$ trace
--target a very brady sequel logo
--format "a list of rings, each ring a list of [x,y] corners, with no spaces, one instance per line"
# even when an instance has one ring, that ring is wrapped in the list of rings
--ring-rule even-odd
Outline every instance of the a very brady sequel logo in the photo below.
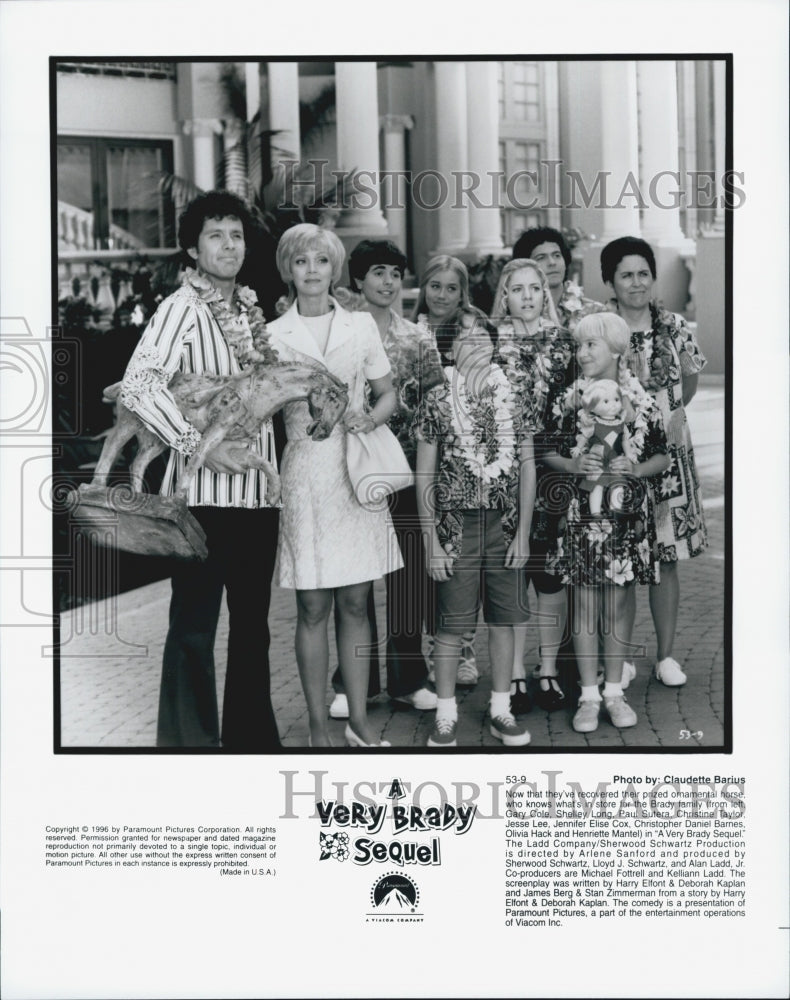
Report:
[[[391,782],[385,798],[391,801],[379,804],[354,800],[347,804],[332,800],[317,800],[316,807],[322,830],[319,834],[320,860],[346,861],[350,856],[354,864],[365,865],[375,862],[399,865],[441,865],[440,835],[452,831],[456,836],[468,832],[476,816],[477,805],[451,805],[447,803],[433,807],[423,807],[401,802],[406,796],[402,782],[396,778]],[[376,837],[384,831],[388,819],[388,830],[384,837]]]

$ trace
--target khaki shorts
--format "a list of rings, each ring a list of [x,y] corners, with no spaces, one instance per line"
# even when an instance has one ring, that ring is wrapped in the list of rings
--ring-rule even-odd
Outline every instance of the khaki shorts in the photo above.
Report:
[[[461,553],[453,565],[453,576],[437,585],[438,597],[437,630],[452,634],[463,634],[475,628],[482,604],[485,622],[490,625],[521,625],[528,619],[527,582],[523,569],[506,569],[504,563],[507,550],[502,528],[502,513],[498,510],[475,509],[462,511],[463,523]]]

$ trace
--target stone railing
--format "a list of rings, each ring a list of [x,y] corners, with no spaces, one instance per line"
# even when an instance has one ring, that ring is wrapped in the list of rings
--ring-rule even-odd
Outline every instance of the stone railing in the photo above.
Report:
[[[94,214],[62,201],[58,201],[57,215],[58,223],[58,251],[93,251],[97,249],[94,234]],[[114,224],[109,225],[109,241],[113,250],[126,250],[141,251],[145,249],[145,244],[131,233]]]
[[[56,63],[58,72],[81,73],[93,75],[105,75],[129,77],[143,77],[172,80],[176,80],[176,64],[171,62],[129,62],[108,60],[99,62],[83,61],[65,61]]]
[[[58,258],[58,301],[71,297],[81,298],[100,313],[98,325],[105,328],[109,327],[115,309],[131,295],[134,276],[141,268],[154,266],[157,261],[172,257],[177,251],[172,248],[142,248],[134,250],[82,250],[60,251]]]

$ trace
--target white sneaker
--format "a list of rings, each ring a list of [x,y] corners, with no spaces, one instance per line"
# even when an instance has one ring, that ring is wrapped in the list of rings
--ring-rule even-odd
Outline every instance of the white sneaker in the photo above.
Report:
[[[428,688],[424,687],[405,695],[391,698],[395,702],[406,704],[420,711],[434,710],[437,706],[438,697],[436,693],[431,691]]]
[[[594,731],[598,728],[601,703],[597,698],[596,700],[585,700],[579,701],[577,709],[572,721],[573,729],[577,732],[585,733]]]
[[[604,698],[604,704],[613,726],[617,728],[628,728],[636,725],[638,720],[637,716],[633,709],[627,703],[623,695],[610,698]]]
[[[687,677],[677,661],[670,657],[668,657],[656,663],[655,670],[655,674],[658,680],[662,682],[665,686],[675,687],[684,685],[687,681]]]
[[[634,680],[637,672],[634,664],[628,661],[624,661],[622,674],[621,685],[622,690],[627,689],[633,679]]]
[[[334,699],[329,708],[329,717],[335,719],[349,719],[349,709],[347,697],[344,693],[336,693]]]

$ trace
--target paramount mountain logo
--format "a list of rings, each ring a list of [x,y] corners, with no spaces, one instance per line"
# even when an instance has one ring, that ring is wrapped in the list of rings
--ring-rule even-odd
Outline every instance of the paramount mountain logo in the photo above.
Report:
[[[422,917],[417,915],[419,900],[419,889],[414,879],[404,873],[390,872],[375,880],[370,892],[372,911],[368,916],[368,921],[401,922],[422,921]]]

